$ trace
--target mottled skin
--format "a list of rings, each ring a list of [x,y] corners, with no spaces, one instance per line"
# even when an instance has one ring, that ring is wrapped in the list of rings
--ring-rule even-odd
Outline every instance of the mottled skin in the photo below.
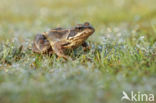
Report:
[[[67,49],[73,49],[81,45],[85,48],[88,48],[88,46],[86,42],[85,42],[88,37],[94,33],[95,29],[87,22],[83,24],[79,24],[74,27],[70,29],[59,28],[53,29],[48,32],[45,32],[41,34],[37,34],[34,40],[32,47],[33,52],[38,53],[50,53],[55,52],[58,57],[62,57],[66,59],[67,59],[67,57],[64,53],[64,50]]]

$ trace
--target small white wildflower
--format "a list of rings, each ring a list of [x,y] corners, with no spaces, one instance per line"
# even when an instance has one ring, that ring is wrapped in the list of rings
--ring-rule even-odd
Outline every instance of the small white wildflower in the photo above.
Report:
[[[33,58],[32,61],[34,62],[36,59],[37,58]]]

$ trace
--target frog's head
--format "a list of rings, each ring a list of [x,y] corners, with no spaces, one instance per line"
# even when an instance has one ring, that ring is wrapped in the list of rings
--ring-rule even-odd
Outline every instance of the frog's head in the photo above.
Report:
[[[72,39],[70,40],[75,39],[84,39],[85,40],[86,39],[95,32],[95,29],[89,24],[91,23],[86,22],[83,24],[78,24],[72,29],[71,30],[69,36],[68,34],[68,39]]]

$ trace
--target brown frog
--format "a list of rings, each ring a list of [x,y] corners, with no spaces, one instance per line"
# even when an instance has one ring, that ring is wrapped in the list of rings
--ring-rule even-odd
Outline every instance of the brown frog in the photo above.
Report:
[[[84,47],[82,48],[88,48],[88,46],[86,42],[85,42],[87,38],[95,32],[95,29],[87,22],[83,23],[85,24],[79,24],[74,27],[70,29],[58,28],[52,29],[48,32],[45,32],[41,34],[37,34],[34,40],[32,47],[32,51],[36,53],[42,54],[43,53],[55,53],[58,57],[62,57],[66,59],[69,58],[64,54],[64,50],[67,49],[73,49],[81,45]]]

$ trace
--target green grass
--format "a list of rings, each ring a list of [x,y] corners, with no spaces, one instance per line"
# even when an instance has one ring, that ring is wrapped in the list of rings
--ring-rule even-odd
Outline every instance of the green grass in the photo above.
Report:
[[[156,81],[155,83],[156,75],[156,11],[155,0],[144,0],[140,1],[136,0],[69,0],[8,0],[10,1],[0,0],[0,76],[0,103],[105,103],[121,103],[122,91],[129,93],[132,91],[146,93],[156,93]],[[92,48],[90,51],[84,52],[81,47],[78,48],[69,53],[73,60],[65,61],[62,59],[57,59],[56,55],[49,56],[47,55],[40,55],[32,53],[31,48],[31,44],[35,34],[49,30],[51,28],[60,26],[68,28],[77,24],[85,22],[88,21],[95,27],[96,32],[87,40]],[[21,51],[21,45],[23,45],[23,49]]]

